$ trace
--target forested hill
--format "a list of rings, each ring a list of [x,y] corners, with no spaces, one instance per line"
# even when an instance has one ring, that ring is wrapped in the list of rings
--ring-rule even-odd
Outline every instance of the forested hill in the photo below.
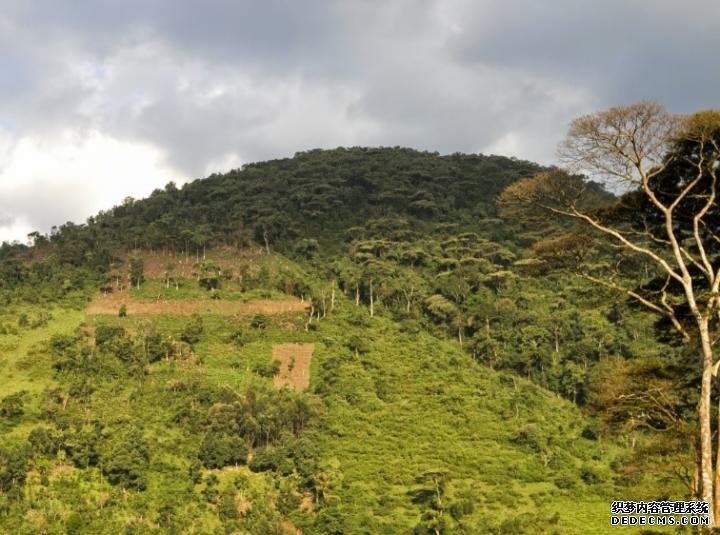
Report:
[[[452,154],[447,156],[401,148],[339,148],[334,150],[315,150],[299,153],[292,158],[249,164],[240,169],[191,182],[179,189],[172,183],[143,200],[127,199],[120,205],[89,219],[85,229],[69,223],[60,227],[50,238],[52,242],[65,245],[63,254],[68,262],[79,263],[81,259],[72,257],[74,252],[87,258],[87,249],[94,250],[101,244],[109,249],[172,247],[179,250],[221,243],[233,244],[250,240],[287,249],[299,238],[313,238],[332,248],[343,241],[349,228],[366,224],[370,219],[405,218],[415,230],[428,229],[444,223],[477,228],[478,221],[496,216],[495,197],[513,180],[536,173],[541,167],[533,163],[497,156]],[[68,247],[75,239],[84,242],[85,247]],[[41,236],[39,246],[46,242]]]
[[[616,498],[650,500],[683,495],[689,439],[686,423],[696,401],[690,387],[677,388],[678,377],[688,377],[686,351],[655,339],[652,319],[613,292],[575,277],[566,260],[588,262],[566,223],[500,211],[496,199],[513,182],[544,170],[536,164],[495,156],[430,153],[398,148],[310,151],[153,192],[146,200],[128,200],[80,225],[66,223],[47,235],[33,233],[34,246],[3,244],[0,251],[0,425],[7,439],[0,447],[0,532],[22,526],[20,533],[368,533],[606,533],[609,502]],[[599,248],[584,234],[593,263],[617,262],[616,251]],[[586,183],[588,203],[610,196],[600,186]]]
[[[470,224],[474,221],[495,215],[494,198],[513,180],[537,172],[538,165],[495,156],[456,155],[446,156],[407,149],[381,149],[353,148],[299,153],[293,158],[246,165],[243,169],[193,182],[176,192],[172,187],[156,192],[146,201],[117,208],[107,215],[96,218],[99,226],[120,225],[115,235],[141,240],[144,246],[152,247],[169,243],[182,248],[188,240],[198,244],[216,237],[232,238],[244,231],[259,243],[268,241],[286,246],[298,237],[318,239],[327,244],[334,244],[349,227],[364,225],[368,220],[389,217],[402,217],[413,221]]]

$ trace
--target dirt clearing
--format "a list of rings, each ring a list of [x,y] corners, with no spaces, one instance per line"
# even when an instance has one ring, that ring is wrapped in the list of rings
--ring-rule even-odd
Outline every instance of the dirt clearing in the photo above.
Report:
[[[262,252],[256,248],[247,248],[239,250],[227,247],[208,250],[204,256],[202,250],[197,253],[186,256],[181,254],[143,251],[141,255],[144,261],[144,277],[150,279],[164,279],[168,266],[172,266],[172,277],[195,278],[195,265],[204,261],[211,261],[217,264],[224,270],[231,270],[235,272],[243,265],[253,267],[256,259]],[[122,270],[127,270],[127,260],[126,258]]]
[[[233,315],[268,314],[280,314],[294,312],[298,313],[306,311],[307,303],[297,299],[271,300],[233,301],[193,299],[183,300],[139,300],[131,298],[127,294],[115,293],[95,297],[85,311],[90,315],[117,315],[122,304],[126,306],[128,315],[175,315],[184,316],[196,313],[205,314]]]
[[[309,386],[310,374],[310,365],[315,346],[311,343],[287,343],[274,345],[272,353],[274,359],[280,361],[280,369],[278,374],[274,378],[274,385],[279,388],[286,386],[296,391],[301,391],[305,389]]]

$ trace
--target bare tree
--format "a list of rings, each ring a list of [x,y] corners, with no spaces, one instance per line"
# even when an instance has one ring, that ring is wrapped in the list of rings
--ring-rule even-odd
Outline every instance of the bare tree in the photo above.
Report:
[[[581,117],[572,122],[567,137],[560,146],[559,155],[569,172],[582,173],[611,182],[624,194],[612,203],[618,211],[625,210],[625,219],[615,219],[591,208],[587,200],[588,184],[580,176],[559,170],[548,171],[515,183],[506,189],[499,200],[506,204],[532,205],[581,221],[622,249],[646,260],[665,281],[660,288],[650,292],[628,284],[627,280],[608,274],[582,273],[590,281],[624,293],[654,312],[665,317],[685,340],[697,344],[700,354],[701,389],[697,415],[699,423],[699,496],[710,505],[710,525],[715,526],[720,510],[720,442],[717,448],[718,460],[713,468],[711,405],[712,383],[718,367],[713,336],[720,318],[720,256],[717,251],[720,238],[716,233],[719,209],[716,200],[717,177],[720,158],[720,111],[705,111],[689,116],[675,116],[655,102],[641,102]],[[674,298],[674,290],[682,299]]]

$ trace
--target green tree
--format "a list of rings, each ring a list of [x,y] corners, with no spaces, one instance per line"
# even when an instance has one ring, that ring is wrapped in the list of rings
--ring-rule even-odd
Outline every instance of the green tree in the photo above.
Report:
[[[217,290],[220,285],[221,268],[217,263],[210,261],[203,261],[195,266],[199,273],[198,280],[200,287],[206,290]]]
[[[445,469],[432,469],[424,472],[416,478],[416,484],[408,493],[412,498],[413,503],[422,507],[423,509],[420,523],[416,527],[414,532],[418,534],[429,534],[440,535],[446,532],[447,528],[445,494],[450,477],[449,471]]]
[[[579,272],[584,278],[622,293],[658,315],[683,338],[697,345],[700,353],[700,401],[698,405],[700,497],[710,504],[710,525],[716,527],[720,516],[720,470],[713,466],[713,425],[711,411],[713,377],[718,367],[713,341],[717,336],[720,305],[720,238],[715,234],[720,213],[716,199],[718,164],[720,160],[720,111],[711,110],[684,117],[673,116],[656,103],[641,102],[628,106],[618,107],[575,119],[561,148],[562,159],[574,170],[619,182],[627,192],[602,213],[592,209],[587,192],[592,191],[579,176],[553,170],[517,182],[506,189],[501,198],[504,203],[538,207],[583,223],[600,238],[610,241],[652,266],[651,279],[628,284],[628,274]],[[716,449],[720,452],[719,434]]]
[[[129,264],[129,274],[131,285],[132,285],[139,289],[140,285],[143,280],[144,270],[144,260],[140,256],[136,255],[131,255],[128,260]]]
[[[116,435],[106,447],[105,452],[102,456],[102,472],[111,484],[134,490],[145,490],[147,483],[146,474],[150,457],[149,449],[140,431],[131,428]]]
[[[203,320],[201,316],[197,314],[193,314],[185,325],[180,336],[181,340],[186,343],[192,345],[198,343],[204,330]]]
[[[5,418],[14,419],[18,418],[24,414],[24,399],[26,392],[22,391],[3,397],[0,401],[0,416]]]
[[[26,479],[27,467],[27,456],[25,451],[17,446],[7,445],[0,447],[0,491],[6,493],[22,485]]]
[[[247,445],[242,437],[210,430],[206,434],[201,444],[198,457],[205,467],[210,468],[221,468],[225,466],[234,465],[245,464],[247,459],[248,451]]]

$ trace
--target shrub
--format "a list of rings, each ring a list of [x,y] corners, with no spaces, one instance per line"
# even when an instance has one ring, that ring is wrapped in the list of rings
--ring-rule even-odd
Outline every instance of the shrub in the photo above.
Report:
[[[161,336],[153,322],[145,321],[139,325],[138,332],[138,336],[142,344],[142,349],[148,362],[155,362],[169,356],[173,349],[169,341]]]
[[[198,283],[200,287],[208,291],[213,290],[213,291],[219,288],[220,284],[221,269],[219,265],[211,261],[205,261],[195,266],[199,271]]]
[[[279,453],[277,449],[272,447],[264,447],[266,448],[259,449],[255,451],[248,465],[251,471],[256,472],[261,472],[275,470],[278,468],[279,462]]]
[[[581,432],[581,436],[586,439],[589,440],[593,440],[593,441],[598,439],[598,434],[597,430],[594,426],[588,425],[583,428]]]
[[[242,347],[247,343],[248,339],[247,335],[242,329],[238,327],[232,332],[228,338],[228,341],[238,346]]]
[[[250,324],[251,327],[257,329],[264,329],[269,325],[269,320],[267,316],[263,314],[259,313],[254,316]]]
[[[583,465],[580,470],[580,478],[587,484],[596,484],[602,482],[602,476],[597,469],[589,465]]]
[[[22,485],[25,481],[27,469],[27,456],[24,450],[18,447],[8,447],[2,446],[0,449],[0,492],[7,492]]]
[[[455,520],[459,520],[463,516],[474,513],[474,503],[468,499],[464,499],[453,503],[449,506],[449,511],[451,515]]]
[[[145,490],[147,483],[145,474],[149,461],[149,451],[147,445],[140,432],[136,430],[131,430],[118,435],[102,457],[103,461],[102,472],[111,484],[137,490]]]
[[[202,318],[199,314],[193,314],[188,322],[183,329],[180,337],[182,341],[192,345],[199,342],[204,329]]]
[[[82,531],[86,523],[81,514],[76,512],[72,512],[68,517],[65,523],[65,529],[68,535],[73,535],[82,533]]]
[[[124,328],[120,326],[108,325],[98,325],[95,330],[95,342],[96,346],[101,347],[110,341],[117,338],[126,336],[126,332]]]
[[[569,489],[574,488],[577,482],[575,477],[568,473],[564,473],[555,478],[554,482],[556,486],[560,489]]]
[[[24,402],[23,398],[26,392],[22,391],[7,396],[0,400],[0,416],[12,419],[18,418],[24,414]]]
[[[264,362],[255,364],[252,368],[255,373],[263,377],[269,378],[273,377],[279,373],[280,367],[280,361],[275,359],[270,362]]]
[[[220,499],[218,505],[218,514],[221,519],[225,521],[231,521],[237,519],[239,516],[237,508],[235,504],[235,496],[233,492],[225,491],[220,495]]]
[[[101,440],[99,429],[96,428],[88,431],[84,430],[67,430],[62,437],[62,447],[70,458],[75,466],[79,468],[84,468],[97,465],[100,459],[100,455],[98,450]]]
[[[204,438],[197,456],[206,468],[220,468],[231,465],[245,464],[247,459],[248,451],[247,446],[242,438],[238,436],[208,432]]]
[[[537,426],[533,424],[527,424],[518,430],[513,440],[514,443],[520,445],[529,447],[533,451],[538,452],[542,451],[544,443],[545,442]]]
[[[34,329],[46,326],[53,317],[46,311],[41,311],[35,319],[30,323],[30,327]]]
[[[53,455],[58,451],[60,444],[59,438],[48,427],[37,427],[32,429],[28,436],[28,443],[33,453],[45,455]]]
[[[370,347],[368,342],[366,338],[356,335],[352,335],[347,342],[347,347],[357,355],[366,353],[370,351]]]

